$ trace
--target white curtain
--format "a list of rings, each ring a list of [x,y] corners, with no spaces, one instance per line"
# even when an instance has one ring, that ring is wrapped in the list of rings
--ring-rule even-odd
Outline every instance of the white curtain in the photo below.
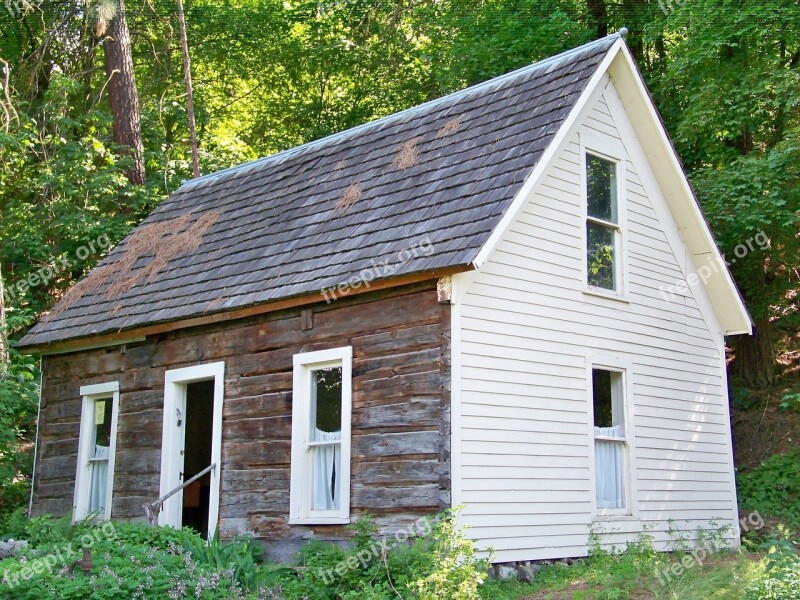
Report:
[[[339,508],[340,471],[341,455],[341,432],[325,432],[315,428],[315,441],[340,442],[313,447],[313,457],[312,461],[313,475],[313,510],[333,510]]]
[[[89,505],[89,514],[97,511],[104,512],[107,495],[107,491],[109,447],[96,444],[93,458],[97,460],[90,461],[91,480],[90,484]]]
[[[603,436],[620,438],[620,442],[604,440],[595,440],[595,461],[597,500],[598,508],[625,508],[624,471],[625,467],[623,427],[619,425],[612,427],[594,427],[595,436]]]

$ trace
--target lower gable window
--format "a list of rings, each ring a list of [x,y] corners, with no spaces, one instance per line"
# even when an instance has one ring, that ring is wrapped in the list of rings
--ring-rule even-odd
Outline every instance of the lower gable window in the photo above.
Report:
[[[596,503],[598,511],[610,513],[626,513],[628,509],[628,446],[625,419],[624,376],[623,372],[592,368],[592,396],[594,420],[594,432]]]
[[[119,400],[119,387],[117,382],[87,386],[81,387],[82,406],[73,518],[77,521],[85,518],[110,519],[113,486],[117,420]]]
[[[349,522],[350,444],[352,347],[346,347],[295,355],[292,424],[292,444],[290,510],[290,523],[316,524]]]

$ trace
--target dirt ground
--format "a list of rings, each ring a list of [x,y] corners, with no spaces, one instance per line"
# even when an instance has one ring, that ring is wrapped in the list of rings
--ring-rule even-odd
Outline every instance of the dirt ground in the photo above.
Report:
[[[746,409],[742,408],[742,402],[734,402],[732,416],[735,462],[738,470],[750,470],[770,455],[790,452],[794,448],[800,450],[800,409],[789,410],[780,408],[781,399],[788,393],[800,393],[800,334],[793,339],[785,339],[781,341],[783,349],[778,360],[782,372],[779,381],[772,390],[758,391],[749,391],[744,404],[749,405]]]

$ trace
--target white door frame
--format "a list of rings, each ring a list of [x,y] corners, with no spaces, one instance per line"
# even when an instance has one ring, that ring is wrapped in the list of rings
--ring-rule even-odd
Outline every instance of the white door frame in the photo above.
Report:
[[[181,483],[180,473],[183,462],[180,452],[184,447],[186,408],[186,384],[208,380],[214,380],[213,420],[211,454],[211,463],[217,466],[210,473],[210,488],[208,530],[209,539],[216,533],[218,519],[220,490],[222,421],[224,390],[224,361],[165,371],[165,379],[161,465],[160,496],[164,495]],[[165,501],[159,516],[158,525],[169,525],[180,529],[182,520],[182,490]],[[177,426],[177,410],[181,410],[181,427]]]

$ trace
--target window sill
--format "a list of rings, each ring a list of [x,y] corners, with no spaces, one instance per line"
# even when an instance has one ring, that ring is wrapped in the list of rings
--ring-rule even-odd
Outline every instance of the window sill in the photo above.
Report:
[[[604,290],[601,288],[584,287],[581,292],[585,295],[602,298],[627,304],[631,303],[630,297],[626,294],[622,294],[610,291]]]
[[[594,515],[594,520],[599,521],[633,521],[638,520],[638,516],[633,514],[628,513],[604,512],[599,512]]]
[[[345,517],[329,516],[321,516],[317,517],[293,518],[288,519],[288,525],[318,525],[341,524],[343,525],[350,524],[351,520],[349,516]]]

